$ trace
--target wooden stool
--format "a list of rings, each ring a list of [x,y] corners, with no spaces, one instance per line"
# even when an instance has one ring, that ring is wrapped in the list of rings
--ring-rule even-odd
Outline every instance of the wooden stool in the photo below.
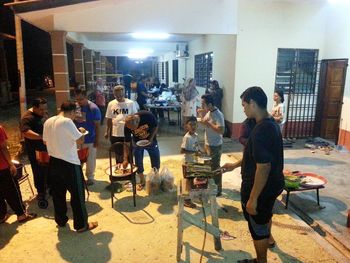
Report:
[[[190,188],[186,183],[186,179],[178,181],[177,192],[178,200],[179,204],[178,213],[178,224],[177,247],[177,261],[181,261],[181,256],[183,244],[183,240],[184,220],[190,224],[198,227],[205,230],[205,225],[202,220],[198,220],[195,216],[184,210],[184,200],[189,198],[189,194]],[[203,189],[193,190],[199,195],[203,194],[208,197],[208,203],[203,201],[204,209],[209,206],[210,210],[210,214],[212,218],[212,224],[207,224],[206,231],[214,237],[214,246],[217,251],[222,250],[218,218],[218,209],[216,199],[216,186],[213,179],[209,179],[208,189]]]

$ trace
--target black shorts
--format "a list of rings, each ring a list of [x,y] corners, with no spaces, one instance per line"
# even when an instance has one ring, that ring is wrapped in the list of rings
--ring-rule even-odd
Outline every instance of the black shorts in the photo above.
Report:
[[[248,223],[249,230],[254,241],[255,240],[260,240],[265,239],[270,237],[270,232],[269,223],[272,217],[272,212],[275,201],[278,196],[282,193],[283,189],[278,191],[274,194],[265,192],[261,193],[258,199],[257,210],[257,215],[251,215],[247,213],[246,208],[246,203],[248,202],[250,193],[241,192],[241,202],[244,216]]]

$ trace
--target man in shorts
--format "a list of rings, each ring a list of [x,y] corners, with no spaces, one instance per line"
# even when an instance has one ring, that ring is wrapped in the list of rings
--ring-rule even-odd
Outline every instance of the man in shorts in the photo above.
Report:
[[[242,179],[241,188],[241,199],[244,215],[248,223],[249,230],[253,239],[254,245],[257,255],[257,259],[251,260],[246,260],[241,262],[256,262],[263,263],[267,262],[267,250],[274,241],[271,235],[271,227],[272,211],[276,198],[282,193],[284,185],[283,166],[283,145],[281,132],[279,126],[269,114],[266,109],[267,103],[267,97],[263,90],[259,87],[250,87],[242,93],[241,97],[244,110],[247,117],[255,119],[256,124],[249,137],[244,150],[241,168]],[[232,164],[224,164],[223,170],[232,170],[237,167]]]

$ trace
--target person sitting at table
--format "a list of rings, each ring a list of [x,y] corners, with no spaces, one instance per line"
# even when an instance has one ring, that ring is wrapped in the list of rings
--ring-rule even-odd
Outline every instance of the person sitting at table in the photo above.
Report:
[[[115,99],[109,102],[107,107],[106,116],[107,122],[107,126],[105,134],[105,138],[110,140],[111,144],[118,142],[124,142],[125,138],[124,133],[124,126],[125,118],[129,115],[137,113],[136,103],[128,98],[125,98],[124,88],[121,84],[114,87],[113,92]],[[121,144],[115,148],[116,154],[116,160],[117,164],[123,163],[123,145]]]
[[[124,160],[123,164],[124,168],[127,167],[129,151],[129,147],[134,147],[135,163],[137,167],[137,173],[140,178],[140,183],[138,186],[138,190],[142,190],[144,188],[145,184],[143,160],[144,154],[144,149],[148,152],[151,162],[151,167],[159,169],[160,167],[160,154],[156,137],[158,129],[158,125],[157,121],[155,117],[151,112],[145,111],[140,111],[135,114],[127,116],[125,120],[125,127],[124,131],[125,137],[125,141],[128,146],[124,148]],[[132,137],[132,146],[131,145],[131,135]]]

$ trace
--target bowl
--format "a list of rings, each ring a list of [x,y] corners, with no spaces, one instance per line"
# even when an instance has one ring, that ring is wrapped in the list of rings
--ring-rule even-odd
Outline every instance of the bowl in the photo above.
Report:
[[[285,176],[284,180],[285,182],[285,187],[295,189],[300,187],[301,182],[301,178],[297,176]]]
[[[140,140],[136,142],[136,145],[140,147],[144,147],[149,145],[150,141],[149,143],[149,140]]]

